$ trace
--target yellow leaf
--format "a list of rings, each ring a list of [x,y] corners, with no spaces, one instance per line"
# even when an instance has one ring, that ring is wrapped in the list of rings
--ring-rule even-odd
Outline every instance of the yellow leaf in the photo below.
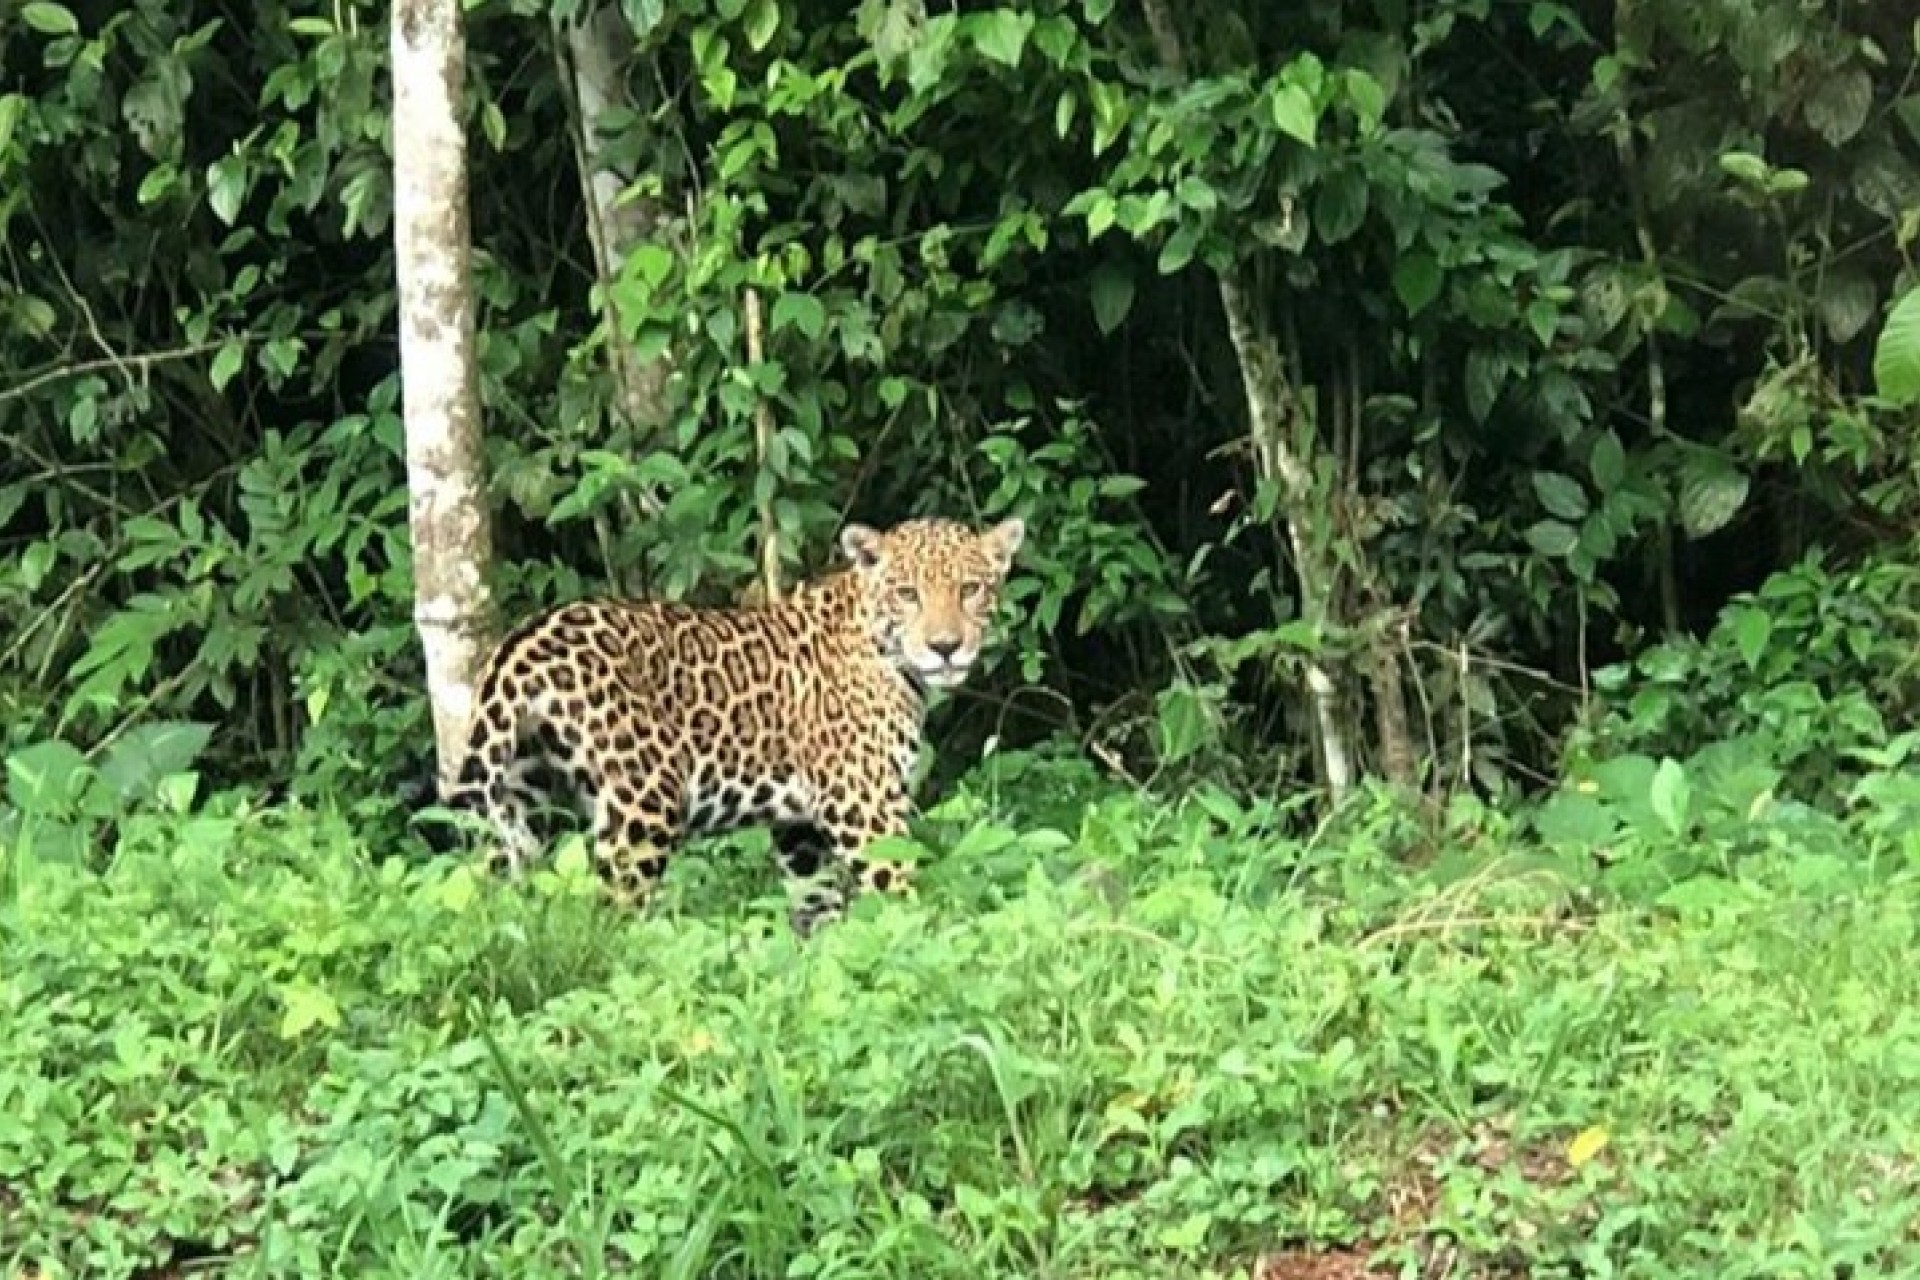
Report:
[[[474,876],[469,867],[464,865],[455,867],[438,889],[441,903],[450,913],[463,914],[473,902],[477,892],[477,887]]]
[[[299,982],[281,989],[284,1010],[278,1033],[284,1039],[293,1040],[314,1027],[336,1028],[340,1025],[341,1015],[337,1004],[329,993]]]
[[[1571,1140],[1566,1149],[1566,1160],[1576,1170],[1588,1163],[1606,1147],[1610,1140],[1610,1133],[1602,1126],[1591,1126],[1584,1129]]]

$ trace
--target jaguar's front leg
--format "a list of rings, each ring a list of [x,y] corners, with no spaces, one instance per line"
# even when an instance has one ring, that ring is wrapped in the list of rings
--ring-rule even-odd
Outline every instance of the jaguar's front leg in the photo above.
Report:
[[[835,856],[846,867],[859,891],[877,891],[912,897],[912,867],[910,863],[872,856],[870,846],[882,837],[907,834],[910,805],[904,783],[871,800],[852,802],[822,820],[821,826],[832,843]]]

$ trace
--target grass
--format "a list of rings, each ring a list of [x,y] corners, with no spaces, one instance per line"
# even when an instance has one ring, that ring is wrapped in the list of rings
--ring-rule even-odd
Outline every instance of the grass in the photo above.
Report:
[[[1390,856],[1391,826],[1363,815],[1340,833],[1304,841],[1215,794],[1168,806],[1104,788],[1077,767],[1020,761],[976,779],[941,813],[920,901],[871,903],[806,945],[792,939],[765,858],[708,851],[677,864],[661,909],[635,920],[602,907],[573,861],[522,886],[493,885],[446,861],[377,860],[342,818],[233,804],[128,821],[104,873],[37,858],[27,836],[10,852],[0,938],[0,1273],[24,1276],[511,1276],[1087,1278],[1353,1275],[1519,1276],[1819,1276],[1920,1271],[1920,967],[1914,964],[1920,883],[1909,870],[1807,877],[1787,857],[1756,857],[1714,891],[1631,901],[1545,862],[1499,825],[1419,872]]]

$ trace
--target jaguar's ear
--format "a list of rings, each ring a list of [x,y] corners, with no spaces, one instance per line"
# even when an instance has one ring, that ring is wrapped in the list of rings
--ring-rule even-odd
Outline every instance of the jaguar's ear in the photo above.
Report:
[[[849,523],[840,534],[840,545],[847,558],[858,569],[870,569],[878,566],[883,557],[884,547],[883,536],[871,527],[856,523]]]
[[[1002,522],[983,536],[990,551],[998,561],[1003,570],[1010,567],[1014,557],[1025,538],[1026,528],[1024,520],[1018,517],[1012,517]]]

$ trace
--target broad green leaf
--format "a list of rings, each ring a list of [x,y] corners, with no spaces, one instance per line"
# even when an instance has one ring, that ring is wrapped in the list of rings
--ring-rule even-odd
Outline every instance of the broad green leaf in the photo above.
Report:
[[[216,391],[223,391],[242,367],[245,354],[245,345],[242,340],[232,339],[223,344],[214,357],[209,372],[210,381]]]
[[[27,25],[44,34],[60,36],[77,34],[80,29],[78,21],[73,13],[62,5],[48,0],[31,0],[20,10],[20,15]]]
[[[1603,495],[1611,493],[1624,481],[1626,470],[1626,458],[1624,448],[1616,432],[1610,429],[1598,436],[1594,445],[1590,461],[1591,474],[1595,484]]]
[[[747,13],[745,23],[748,46],[755,52],[764,50],[778,30],[780,19],[780,10],[778,0],[754,0]]]
[[[1533,487],[1542,504],[1551,514],[1564,520],[1576,522],[1584,518],[1590,508],[1586,495],[1577,481],[1559,472],[1544,471],[1533,473],[1531,479]]]
[[[1090,288],[1092,308],[1097,325],[1103,334],[1111,334],[1124,322],[1131,309],[1135,294],[1135,283],[1131,272],[1113,262],[1103,262],[1094,270]]]
[[[651,34],[664,18],[666,0],[621,0],[621,9],[635,36],[643,39]]]
[[[1008,67],[1017,67],[1036,19],[1032,14],[1003,8],[969,16],[967,20],[976,47],[987,57]]]
[[[336,1028],[341,1024],[340,1010],[334,998],[325,991],[302,982],[297,982],[282,988],[281,995],[284,1006],[283,1016],[279,1025],[279,1034],[282,1039],[289,1040],[295,1039],[315,1027]]]
[[[1417,316],[1438,297],[1442,284],[1442,270],[1436,258],[1428,252],[1415,250],[1401,257],[1396,264],[1393,275],[1393,285],[1396,293],[1411,316]]]
[[[1361,125],[1363,133],[1370,132],[1383,121],[1386,105],[1386,92],[1378,79],[1364,69],[1352,68],[1345,71],[1344,80],[1348,101]]]
[[[1613,808],[1593,796],[1569,789],[1556,792],[1540,806],[1533,818],[1534,827],[1541,839],[1551,844],[1589,851],[1618,837],[1621,824]]]
[[[1277,85],[1270,98],[1270,110],[1273,123],[1282,132],[1309,147],[1316,146],[1317,128],[1317,114],[1312,100],[1304,89],[1296,85]]]
[[[213,727],[207,724],[181,721],[155,721],[135,726],[109,747],[98,767],[99,777],[122,803],[138,803],[150,798],[161,779],[190,770],[211,740]]]
[[[60,740],[47,740],[24,747],[8,757],[6,763],[9,800],[23,813],[45,817],[69,816],[76,811],[93,778],[93,770],[77,747]]]
[[[470,866],[463,863],[454,867],[438,888],[437,896],[441,906],[451,914],[463,914],[470,908],[478,893],[478,886],[474,872]]]
[[[1158,700],[1158,717],[1162,763],[1171,765],[1185,759],[1205,745],[1210,736],[1210,719],[1206,700],[1203,693],[1184,683],[1176,683],[1163,690]]]
[[[817,340],[825,329],[826,313],[824,304],[810,294],[789,292],[781,295],[776,301],[772,311],[770,326],[774,334],[795,326],[809,340]]]
[[[1370,189],[1363,175],[1354,169],[1343,168],[1335,171],[1322,181],[1315,193],[1312,224],[1324,244],[1333,245],[1344,241],[1356,232],[1365,220],[1370,200]]]
[[[1734,637],[1738,652],[1749,670],[1756,670],[1773,632],[1773,619],[1768,611],[1757,606],[1747,605],[1740,608],[1733,618]]]
[[[657,289],[671,274],[674,264],[674,254],[668,249],[658,244],[645,243],[635,246],[630,250],[623,264],[623,275],[636,275],[648,290]]]
[[[1863,331],[1872,319],[1878,300],[1878,291],[1875,282],[1866,273],[1841,269],[1830,272],[1821,283],[1818,301],[1820,316],[1830,338],[1837,344],[1849,342]]]
[[[1683,528],[1690,538],[1701,538],[1724,528],[1739,511],[1748,494],[1750,481],[1746,475],[1723,464],[1713,464],[1691,473],[1683,484],[1679,500],[1679,512]]]
[[[1807,123],[1835,147],[1843,145],[1855,137],[1866,124],[1874,96],[1872,79],[1865,70],[1855,67],[1819,77],[1803,108]]]
[[[1159,256],[1157,267],[1161,275],[1172,275],[1183,269],[1192,259],[1200,238],[1200,228],[1194,224],[1187,224],[1180,227],[1169,237]]]
[[[224,225],[234,225],[247,190],[248,174],[245,158],[238,155],[229,155],[214,163],[208,170],[208,203],[216,216]]]
[[[1525,535],[1528,542],[1543,555],[1558,558],[1567,556],[1578,545],[1578,532],[1569,525],[1557,520],[1542,520],[1529,528]]]
[[[1920,287],[1910,288],[1894,305],[1877,340],[1874,362],[1874,376],[1879,395],[1894,404],[1904,406],[1920,401]]]
[[[1493,347],[1477,346],[1468,352],[1465,370],[1465,387],[1468,409],[1475,422],[1486,422],[1510,373],[1509,365],[1504,353]]]
[[[1663,758],[1656,769],[1649,791],[1649,800],[1652,810],[1670,834],[1679,835],[1688,825],[1691,794],[1691,784],[1684,766],[1672,758]]]

